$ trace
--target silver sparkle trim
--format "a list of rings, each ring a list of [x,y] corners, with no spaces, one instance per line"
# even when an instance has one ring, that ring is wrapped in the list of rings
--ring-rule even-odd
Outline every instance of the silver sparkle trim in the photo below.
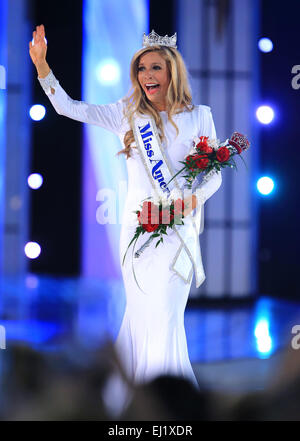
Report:
[[[52,87],[55,91],[57,87],[59,83],[59,82],[54,75],[51,69],[49,73],[45,78],[41,78],[37,77],[37,78],[46,94],[48,95],[52,95],[51,89]]]
[[[150,236],[146,242],[140,247],[138,251],[136,251],[134,255],[136,257],[134,258],[139,258],[142,253],[144,250],[144,249],[148,247],[152,241],[153,239],[154,241],[154,236]]]
[[[175,255],[171,264],[171,268],[185,283],[189,283],[191,280],[194,268],[195,275],[196,281],[196,285],[199,285],[200,282],[198,278],[196,264],[194,259],[188,248],[174,224],[173,229],[177,235],[181,243]],[[187,254],[191,261],[193,266],[187,279],[182,276],[174,267],[174,265],[183,247],[186,249]],[[150,114],[147,119],[151,119],[152,128],[155,136],[156,136],[159,148],[168,168],[172,177],[175,174],[173,168],[168,159],[162,147],[156,124],[152,116]],[[157,190],[147,165],[142,151],[138,141],[138,136],[136,130],[136,126],[137,125],[133,124],[133,132],[136,144],[141,157],[142,161],[152,185],[155,192],[158,196]],[[200,244],[197,229],[195,222],[193,218],[191,218],[193,227],[196,234],[197,246],[199,250]],[[181,190],[176,178],[173,179],[174,183],[176,187],[180,192]]]
[[[197,284],[199,282],[197,274],[196,265],[195,261],[189,249],[182,238],[174,223],[173,228],[181,242],[181,245],[175,256],[171,265],[171,269],[178,274],[179,274],[174,267],[176,259],[181,251],[182,247],[184,247],[193,265]],[[158,136],[158,144],[162,155],[169,169],[171,175],[174,176],[175,174],[173,167],[169,161],[167,156],[161,145],[160,139]],[[193,218],[191,218],[193,227],[195,229],[197,240],[197,246],[199,246],[199,239],[195,222]],[[193,268],[192,268],[189,275],[187,280],[180,276],[186,283],[190,282],[193,272]],[[174,178],[174,183],[177,189],[181,192],[181,189],[178,183],[177,178]],[[157,136],[157,128],[153,120],[154,119],[150,117],[152,120],[154,131]]]
[[[173,36],[169,37],[166,34],[163,38],[163,36],[159,36],[153,29],[150,34],[147,36],[144,32],[143,37],[143,47],[145,47],[157,45],[161,45],[170,47],[177,48],[176,44],[177,40],[177,35],[176,31]]]

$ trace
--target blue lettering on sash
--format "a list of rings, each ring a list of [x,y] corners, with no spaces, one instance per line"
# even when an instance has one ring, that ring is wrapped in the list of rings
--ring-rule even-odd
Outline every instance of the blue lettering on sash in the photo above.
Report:
[[[142,134],[143,133],[149,129],[150,129],[150,122],[148,122],[145,126],[141,128],[139,125],[139,129]]]
[[[159,182],[163,192],[171,193],[168,187],[166,187],[166,184],[162,173],[161,170],[158,170],[163,163],[163,161],[161,160],[150,159],[149,158],[151,165],[153,161],[157,163],[152,167],[152,174],[153,178]],[[138,126],[143,142],[145,150],[147,150],[147,155],[151,157],[154,153],[151,149],[151,144],[152,138],[148,138],[153,135],[152,131],[148,131],[150,128],[150,122],[149,122],[144,126]]]

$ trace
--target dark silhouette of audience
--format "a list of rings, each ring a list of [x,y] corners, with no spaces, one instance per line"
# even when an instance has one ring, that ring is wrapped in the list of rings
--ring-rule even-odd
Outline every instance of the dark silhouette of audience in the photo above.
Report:
[[[24,345],[13,345],[0,352],[1,362],[0,420],[85,420],[110,421],[118,419],[122,421],[202,421],[229,420],[233,421],[300,420],[300,356],[296,350],[287,349],[281,367],[274,375],[269,387],[265,390],[242,395],[232,400],[229,394],[212,392],[202,386],[198,389],[187,379],[170,375],[162,375],[144,384],[134,385],[128,382],[131,393],[129,404],[117,416],[112,414],[103,400],[102,392],[116,366],[117,357],[111,341],[100,350],[92,352],[79,347],[66,350],[62,353],[41,352]]]

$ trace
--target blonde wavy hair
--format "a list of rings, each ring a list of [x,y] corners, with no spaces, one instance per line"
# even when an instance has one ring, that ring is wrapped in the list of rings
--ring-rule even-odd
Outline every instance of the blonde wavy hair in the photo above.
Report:
[[[145,54],[149,52],[157,52],[165,59],[170,78],[170,82],[168,87],[166,99],[166,110],[168,115],[168,119],[174,127],[178,136],[179,130],[172,118],[174,114],[179,113],[185,110],[192,111],[194,107],[192,103],[192,98],[189,84],[186,66],[180,53],[175,48],[164,46],[152,46],[143,48],[136,52],[131,61],[130,68],[130,72],[131,88],[129,92],[130,95],[125,98],[126,104],[124,111],[124,115],[127,119],[131,128],[124,136],[124,142],[125,148],[118,152],[117,155],[122,154],[126,154],[126,160],[131,156],[131,148],[138,148],[131,145],[135,142],[132,126],[134,114],[138,113],[142,115],[148,114],[153,117],[157,127],[161,142],[165,139],[162,121],[159,112],[147,98],[138,80],[138,69],[140,58]]]

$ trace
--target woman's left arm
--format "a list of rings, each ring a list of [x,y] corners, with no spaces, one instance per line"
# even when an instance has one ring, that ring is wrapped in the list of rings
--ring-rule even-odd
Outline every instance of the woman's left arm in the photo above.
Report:
[[[220,188],[222,181],[222,176],[221,171],[219,171],[213,170],[203,177],[201,183],[195,184],[193,189],[193,193],[196,193],[197,199],[199,201],[203,204]]]
[[[185,211],[185,215],[187,215],[199,205],[203,205],[220,187],[222,182],[222,176],[221,171],[213,170],[206,175],[202,177],[202,174],[199,174],[195,180],[192,187],[192,195],[184,199],[185,200],[187,207]],[[202,136],[207,136],[211,139],[217,139],[215,127],[210,107],[206,106],[200,106],[200,125],[201,129],[200,134]]]
[[[218,190],[221,185],[222,181],[222,177],[221,172],[212,171],[202,179],[201,185],[194,185],[193,191],[192,195],[185,198],[184,200],[186,208],[184,215],[186,216],[198,206],[199,204],[202,205]]]

